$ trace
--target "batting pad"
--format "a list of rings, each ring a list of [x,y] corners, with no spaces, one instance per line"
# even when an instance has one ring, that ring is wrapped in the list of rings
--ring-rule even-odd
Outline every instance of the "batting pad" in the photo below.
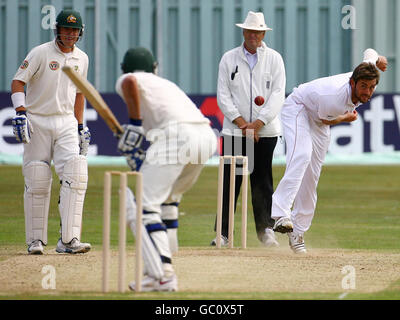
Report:
[[[87,187],[88,177],[87,162],[86,157],[79,155],[81,156],[75,156],[68,161],[64,166],[61,183],[60,196],[59,210],[61,218],[61,228],[62,242],[69,243],[74,238],[80,239],[81,234],[82,216],[85,195]]]
[[[168,240],[166,237],[165,231],[160,231],[156,233],[162,232],[165,235],[164,244],[160,243],[161,239],[152,239],[147,229],[144,225],[148,219],[145,214],[143,216],[142,232],[142,237],[141,241],[142,245],[142,254],[143,258],[144,268],[149,276],[157,279],[161,279],[164,274],[161,257],[157,245],[161,245],[163,246],[168,245]],[[126,199],[127,221],[130,228],[135,236],[136,238],[136,205],[134,196],[131,190],[127,187],[126,195]],[[155,236],[155,232],[151,235]]]
[[[162,204],[161,209],[161,215],[163,223],[166,225],[167,229],[167,234],[169,242],[170,249],[172,254],[178,252],[178,240],[177,236],[178,220],[179,211],[178,210],[178,203],[173,203],[169,204]]]
[[[25,182],[24,201],[25,224],[26,236],[26,243],[29,244],[35,240],[41,240],[45,246],[47,243],[47,227],[52,179],[52,173],[48,164],[42,161],[31,161],[23,169],[23,173]]]

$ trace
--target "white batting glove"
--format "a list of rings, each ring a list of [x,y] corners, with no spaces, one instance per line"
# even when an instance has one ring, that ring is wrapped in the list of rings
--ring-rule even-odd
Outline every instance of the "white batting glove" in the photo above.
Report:
[[[31,125],[27,117],[26,116],[26,112],[17,112],[17,114],[12,120],[13,132],[15,136],[17,141],[25,144],[29,144],[33,130]]]
[[[88,127],[83,127],[83,125],[82,124],[78,124],[79,141],[80,155],[87,156],[89,144],[90,144],[91,136],[90,132]]]
[[[126,125],[123,125],[124,131],[119,141],[118,146],[118,151],[126,157],[128,164],[132,171],[139,171],[142,164],[145,159],[146,155],[145,145],[147,141],[145,139],[143,127],[130,124]]]

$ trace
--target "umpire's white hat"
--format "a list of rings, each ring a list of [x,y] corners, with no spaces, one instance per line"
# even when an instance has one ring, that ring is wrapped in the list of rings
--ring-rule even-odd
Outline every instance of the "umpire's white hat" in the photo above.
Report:
[[[272,30],[271,28],[267,27],[266,22],[265,24],[264,16],[262,12],[257,12],[249,11],[244,23],[237,23],[236,26],[241,27],[239,28],[245,29],[261,31]]]

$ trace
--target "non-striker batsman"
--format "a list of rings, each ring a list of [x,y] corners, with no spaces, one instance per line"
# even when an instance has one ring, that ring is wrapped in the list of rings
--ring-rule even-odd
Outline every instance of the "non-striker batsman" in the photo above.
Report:
[[[86,78],[88,70],[88,56],[74,44],[82,37],[84,28],[79,12],[72,10],[63,10],[56,17],[55,40],[40,45],[32,49],[24,60],[13,78],[11,99],[17,115],[12,120],[14,134],[18,142],[23,142],[24,149],[22,169],[25,183],[24,192],[24,202],[26,241],[29,254],[43,254],[43,246],[47,245],[47,228],[52,180],[52,160],[60,182],[59,212],[61,219],[61,235],[56,248],[57,253],[83,253],[90,250],[90,244],[80,242],[83,209],[88,177],[86,156],[90,139],[89,129],[83,126],[84,106],[84,97],[70,80],[62,71],[62,66],[69,65]],[[23,90],[26,86],[26,96]]]

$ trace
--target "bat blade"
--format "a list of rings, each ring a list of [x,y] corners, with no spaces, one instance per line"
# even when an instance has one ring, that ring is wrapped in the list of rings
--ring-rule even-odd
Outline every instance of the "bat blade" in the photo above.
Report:
[[[76,72],[69,66],[64,66],[62,69],[66,74],[83,94],[93,107],[103,119],[112,131],[118,136],[122,134],[124,130],[123,129],[109,107],[98,92],[89,81]]]

